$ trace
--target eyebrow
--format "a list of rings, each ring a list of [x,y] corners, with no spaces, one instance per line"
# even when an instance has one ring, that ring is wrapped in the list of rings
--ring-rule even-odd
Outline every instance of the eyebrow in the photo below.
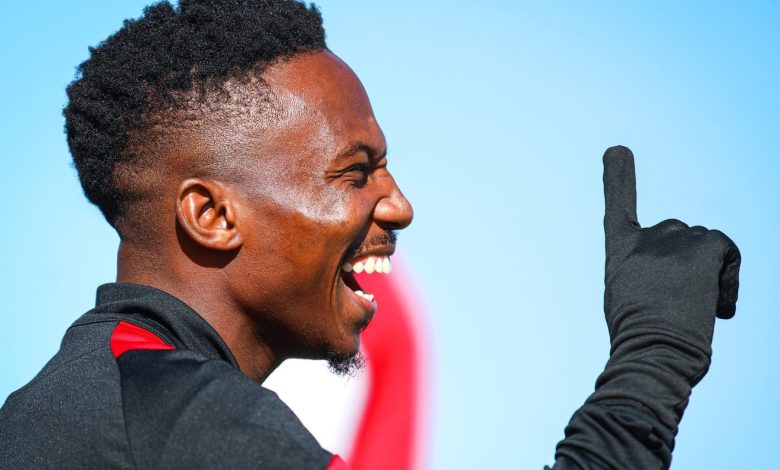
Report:
[[[361,151],[366,153],[371,160],[377,160],[385,157],[387,153],[387,147],[381,152],[377,152],[373,146],[361,141],[357,141],[350,144],[337,154],[335,160],[337,161],[345,159],[350,157]]]

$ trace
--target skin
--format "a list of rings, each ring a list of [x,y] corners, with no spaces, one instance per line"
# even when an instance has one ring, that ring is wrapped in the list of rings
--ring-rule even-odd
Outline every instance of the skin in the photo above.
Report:
[[[396,247],[387,231],[405,228],[412,220],[413,210],[387,169],[386,142],[362,85],[350,68],[328,50],[297,55],[265,70],[261,77],[272,92],[275,112],[264,116],[245,108],[257,99],[235,99],[196,126],[197,130],[182,134],[163,150],[166,169],[158,190],[143,206],[145,226],[134,235],[123,235],[118,254],[118,281],[155,286],[181,299],[204,317],[226,342],[244,374],[260,383],[286,358],[350,357],[359,351],[359,336],[376,310],[344,283],[341,267],[345,261],[368,254],[391,255]],[[236,84],[231,91],[235,96],[258,92],[251,84]]]

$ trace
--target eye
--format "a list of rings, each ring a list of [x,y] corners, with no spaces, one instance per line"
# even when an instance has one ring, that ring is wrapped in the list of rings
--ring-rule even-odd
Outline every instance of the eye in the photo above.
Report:
[[[364,163],[360,163],[351,166],[344,170],[344,175],[353,185],[357,187],[361,187],[365,184],[370,173],[371,169],[369,165]]]

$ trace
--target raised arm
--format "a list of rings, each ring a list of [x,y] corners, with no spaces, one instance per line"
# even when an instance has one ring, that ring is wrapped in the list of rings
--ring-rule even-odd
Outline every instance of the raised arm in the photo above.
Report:
[[[732,318],[736,308],[740,254],[735,244],[723,233],[698,226],[690,227],[679,220],[669,219],[649,228],[640,228],[636,213],[636,186],[633,154],[627,147],[612,147],[604,155],[605,232],[606,252],[604,309],[611,342],[610,357],[603,372],[597,379],[595,391],[575,413],[565,431],[565,439],[558,444],[554,469],[656,469],[669,467],[676,433],[692,389],[709,369],[715,317]]]

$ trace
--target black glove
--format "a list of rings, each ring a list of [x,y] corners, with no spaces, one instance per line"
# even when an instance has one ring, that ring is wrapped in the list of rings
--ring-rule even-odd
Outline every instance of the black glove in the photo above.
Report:
[[[606,207],[604,222],[606,241],[605,297],[604,308],[611,341],[611,354],[605,369],[598,379],[595,392],[586,403],[640,403],[651,411],[674,433],[681,418],[691,390],[705,375],[710,365],[711,347],[715,317],[730,318],[735,314],[738,288],[738,276],[741,258],[737,246],[723,233],[699,226],[691,227],[673,218],[643,230],[637,221],[634,158],[629,148],[620,146],[608,149],[604,156],[604,188]]]
[[[586,469],[669,469],[677,428],[692,389],[706,373],[710,364],[712,335],[716,316],[727,319],[734,315],[737,297],[740,254],[733,242],[720,232],[699,227],[689,227],[678,220],[668,220],[643,230],[637,221],[634,163],[632,152],[624,147],[612,147],[604,154],[605,230],[606,235],[605,312],[611,340],[611,354],[604,371],[598,378],[595,391],[574,414],[556,451],[555,470]]]

